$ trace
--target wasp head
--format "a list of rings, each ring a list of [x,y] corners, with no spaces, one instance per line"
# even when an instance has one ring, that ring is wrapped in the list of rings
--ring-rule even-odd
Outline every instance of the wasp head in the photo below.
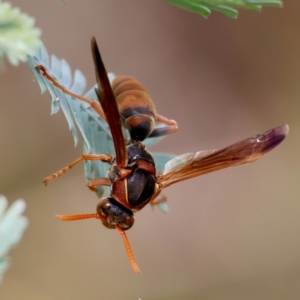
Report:
[[[97,206],[97,213],[101,215],[106,217],[106,220],[102,221],[103,225],[107,227],[108,228],[115,228],[115,226],[119,226],[121,229],[126,230],[130,229],[133,225],[134,223],[134,219],[133,212],[125,207],[119,203],[113,198],[109,197],[102,200],[101,201]]]

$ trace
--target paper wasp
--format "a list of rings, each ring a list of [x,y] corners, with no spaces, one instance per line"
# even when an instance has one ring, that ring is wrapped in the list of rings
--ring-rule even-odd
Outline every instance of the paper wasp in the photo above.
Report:
[[[156,174],[155,163],[151,155],[146,151],[144,146],[141,142],[146,136],[155,136],[173,132],[177,130],[177,124],[172,121],[165,122],[169,127],[164,131],[155,131],[152,120],[149,121],[149,106],[145,109],[138,111],[139,115],[142,111],[143,116],[131,120],[123,111],[141,107],[135,102],[128,102],[120,109],[116,97],[118,85],[115,89],[111,86],[95,39],[92,38],[92,49],[98,86],[96,91],[100,104],[96,101],[85,99],[68,91],[54,81],[42,66],[36,67],[44,76],[65,92],[72,96],[89,103],[94,110],[107,120],[112,134],[116,154],[115,158],[107,154],[84,154],[71,164],[45,179],[45,183],[61,175],[82,160],[100,160],[111,164],[107,178],[101,178],[90,181],[88,185],[92,190],[99,185],[111,186],[111,196],[101,200],[97,207],[96,213],[77,215],[60,215],[56,217],[62,220],[75,220],[91,218],[99,218],[106,227],[117,229],[123,237],[131,265],[136,272],[140,273],[124,231],[132,227],[134,220],[133,214],[149,203],[154,204],[162,200],[157,197],[163,189],[175,183],[191,178],[229,167],[251,162],[256,160],[282,142],[288,133],[288,124],[270,130],[262,134],[246,139],[220,150],[200,151],[196,153],[189,153],[178,156],[168,162],[161,174]],[[122,133],[122,122],[130,132],[131,130],[131,138],[126,146]]]

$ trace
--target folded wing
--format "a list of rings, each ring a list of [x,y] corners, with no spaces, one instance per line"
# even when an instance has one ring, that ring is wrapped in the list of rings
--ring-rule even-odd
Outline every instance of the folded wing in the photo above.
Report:
[[[117,105],[116,100],[114,95],[108,78],[107,73],[100,54],[95,38],[92,38],[91,45],[95,68],[96,76],[98,87],[96,90],[97,95],[102,107],[109,125],[113,139],[116,155],[116,161],[119,168],[125,168],[127,161],[127,154],[124,140],[121,127],[121,122]]]

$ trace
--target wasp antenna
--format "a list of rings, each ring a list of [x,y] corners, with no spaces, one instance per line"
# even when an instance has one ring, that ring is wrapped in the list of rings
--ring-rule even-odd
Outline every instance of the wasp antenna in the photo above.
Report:
[[[93,213],[91,214],[87,214],[71,215],[57,215],[54,217],[60,220],[66,221],[70,221],[81,220],[91,218],[96,218],[101,219],[101,218],[97,213]]]
[[[122,237],[123,239],[130,263],[132,267],[135,272],[135,273],[139,274],[141,273],[137,264],[134,257],[133,252],[130,245],[129,240],[128,240],[126,235],[124,231],[118,226],[116,226],[116,228]]]

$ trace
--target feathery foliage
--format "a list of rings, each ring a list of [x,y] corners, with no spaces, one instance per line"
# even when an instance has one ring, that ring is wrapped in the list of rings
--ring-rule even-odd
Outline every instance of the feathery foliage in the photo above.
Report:
[[[7,210],[7,200],[4,196],[0,195],[0,281],[2,280],[3,274],[7,269],[9,265],[9,261],[7,257],[7,254],[13,246],[14,247],[21,240],[22,235],[28,224],[28,219],[22,215],[26,207],[24,200],[16,200]]]
[[[28,57],[28,64],[41,89],[42,94],[46,91],[50,93],[52,101],[51,108],[51,114],[55,114],[61,109],[65,116],[74,139],[75,147],[78,142],[78,130],[82,137],[83,143],[83,153],[88,153],[97,154],[108,153],[114,155],[115,152],[110,131],[107,123],[86,103],[76,99],[64,93],[60,89],[55,86],[36,70],[36,66],[41,65],[46,69],[47,73],[51,75],[58,83],[67,89],[79,95],[83,95],[89,99],[98,100],[93,86],[87,93],[84,93],[86,88],[86,81],[85,77],[79,70],[75,70],[73,77],[72,75],[71,68],[64,59],[59,59],[53,55],[49,55],[43,44],[38,51],[33,55]],[[85,177],[87,182],[100,177],[106,177],[109,165],[97,160],[93,161],[85,161],[84,165]],[[174,157],[172,154],[152,153],[158,170],[162,170],[167,161]],[[144,144],[148,146],[160,141],[162,137],[147,139]],[[104,187],[98,186],[98,194],[99,197],[108,192]],[[109,72],[109,77],[111,81],[114,79],[115,75]],[[128,133],[124,130],[125,138],[129,137]]]
[[[0,63],[2,62],[3,56],[6,56],[9,62],[13,65],[18,65],[19,61],[26,61],[27,55],[33,54],[40,45],[40,30],[34,27],[34,19],[25,14],[20,12],[19,8],[12,7],[10,3],[0,1]]]
[[[211,14],[211,11],[217,11],[223,13],[228,16],[232,18],[237,18],[238,14],[237,8],[242,8],[251,9],[259,11],[265,6],[282,7],[282,0],[164,0],[171,3],[181,8],[191,12],[197,13],[201,15],[206,18]]]
[[[282,0],[166,0],[164,1],[169,2],[187,11],[197,13],[201,15],[206,18],[210,15],[212,11],[217,11],[222,13],[232,18],[238,18],[238,8],[242,8],[255,10],[260,11],[264,7],[282,7],[283,5]],[[59,0],[64,4],[66,4],[66,0]]]

